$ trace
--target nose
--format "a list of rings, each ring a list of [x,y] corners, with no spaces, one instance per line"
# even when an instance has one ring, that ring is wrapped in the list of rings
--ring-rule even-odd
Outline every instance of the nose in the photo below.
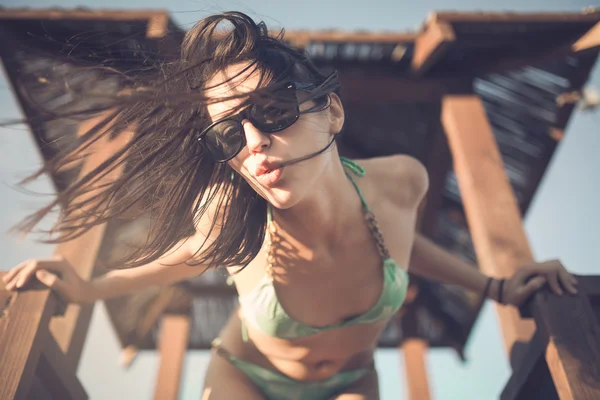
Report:
[[[250,153],[253,154],[262,152],[270,147],[271,143],[270,137],[259,130],[248,120],[244,120],[242,123],[244,128],[244,133],[246,137],[246,143]]]

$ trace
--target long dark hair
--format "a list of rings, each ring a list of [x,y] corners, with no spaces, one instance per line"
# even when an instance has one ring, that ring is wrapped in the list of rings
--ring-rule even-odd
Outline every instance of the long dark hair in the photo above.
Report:
[[[306,54],[286,44],[283,39],[283,31],[271,36],[264,23],[257,24],[248,16],[238,12],[228,12],[203,19],[187,32],[181,46],[181,55],[177,61],[160,65],[152,79],[130,80],[129,87],[94,112],[103,111],[101,121],[46,163],[30,180],[44,173],[54,173],[79,161],[101,140],[131,131],[131,136],[117,152],[97,167],[83,175],[59,194],[51,204],[26,218],[17,228],[29,232],[46,214],[60,206],[60,220],[52,229],[50,243],[68,241],[81,235],[95,226],[117,218],[134,218],[150,214],[151,222],[146,244],[119,261],[128,266],[139,266],[157,259],[190,234],[197,222],[215,202],[219,217],[211,224],[217,238],[204,243],[189,263],[215,266],[245,266],[256,256],[264,239],[266,219],[266,203],[243,178],[226,164],[215,163],[197,143],[197,134],[211,122],[205,106],[214,100],[205,95],[206,83],[218,72],[234,64],[248,65],[241,74],[253,69],[261,75],[259,87],[250,94],[246,94],[240,107],[244,107],[248,101],[262,101],[274,82],[295,81],[317,84],[317,88],[310,93],[309,99],[322,100],[340,88],[335,74],[323,74],[309,59]],[[98,183],[120,168],[122,172],[107,183]]]

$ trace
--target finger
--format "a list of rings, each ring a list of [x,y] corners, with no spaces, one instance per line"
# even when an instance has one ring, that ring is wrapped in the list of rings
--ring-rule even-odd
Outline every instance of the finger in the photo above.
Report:
[[[51,259],[49,260],[37,260],[22,271],[16,285],[17,288],[24,286],[31,278],[34,275],[35,271],[43,269],[54,273],[58,275],[63,275],[66,269],[66,265],[64,261],[59,259]]]
[[[42,283],[48,287],[54,290],[64,297],[66,293],[67,286],[64,281],[60,279],[57,275],[50,272],[46,270],[41,269],[37,270],[35,274],[37,279]]]
[[[23,262],[14,267],[10,270],[8,272],[5,276],[4,274],[3,281],[6,283],[8,283],[16,277],[20,271],[30,263],[33,261],[31,260],[27,260]]]
[[[23,268],[21,270],[17,277],[14,278],[16,288],[20,288],[24,286],[31,278],[37,269],[40,261],[34,260],[29,263]]]
[[[563,270],[559,272],[559,276],[560,282],[565,289],[570,293],[573,294],[577,294],[578,292],[577,288],[575,286],[572,281],[572,277],[568,272]]]
[[[578,284],[578,280],[572,275],[570,275],[571,282],[573,285],[577,285]]]
[[[521,289],[519,294],[519,298],[523,301],[532,295],[536,292],[543,287],[546,282],[546,278],[542,276],[538,276],[529,280]]]
[[[563,294],[563,290],[562,290],[558,281],[558,274],[554,273],[552,273],[547,275],[547,280],[550,287],[553,292],[558,295],[562,295]]]

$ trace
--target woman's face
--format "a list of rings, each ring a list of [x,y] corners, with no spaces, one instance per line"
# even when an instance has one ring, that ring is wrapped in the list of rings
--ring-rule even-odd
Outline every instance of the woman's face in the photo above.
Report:
[[[331,107],[319,112],[301,114],[297,122],[284,130],[273,134],[264,134],[248,120],[242,121],[247,144],[235,158],[229,161],[229,165],[246,179],[253,188],[276,208],[285,209],[293,206],[319,187],[318,182],[331,164],[332,157],[338,157],[336,150],[328,151],[307,160],[278,168],[282,163],[300,158],[319,151],[326,147],[343,126],[344,118],[343,108],[338,96],[331,94]],[[215,87],[209,91],[209,96],[216,98],[224,98],[256,89],[260,78],[258,72],[244,72],[240,74],[246,65],[235,65],[218,74],[208,82],[208,87]],[[244,99],[233,99],[208,105],[208,112],[213,122],[229,116]],[[301,112],[311,107],[311,102],[306,102],[300,105]],[[224,84],[219,84],[235,76],[233,80]],[[298,97],[303,98],[300,91]]]

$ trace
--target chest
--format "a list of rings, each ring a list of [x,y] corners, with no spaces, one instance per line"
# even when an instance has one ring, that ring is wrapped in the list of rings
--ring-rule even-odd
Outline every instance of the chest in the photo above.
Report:
[[[320,248],[307,248],[283,236],[273,235],[271,251],[264,245],[260,253],[246,269],[234,277],[239,293],[243,295],[254,289],[259,282],[265,278],[265,274],[270,275],[280,304],[290,317],[307,325],[319,327],[337,324],[368,312],[378,301],[383,289],[383,261],[376,245],[376,239],[366,221],[362,220],[344,236],[344,241],[334,249]],[[378,223],[384,242],[392,257],[402,266],[408,265],[415,219],[414,212],[381,208],[373,210],[378,216]]]

